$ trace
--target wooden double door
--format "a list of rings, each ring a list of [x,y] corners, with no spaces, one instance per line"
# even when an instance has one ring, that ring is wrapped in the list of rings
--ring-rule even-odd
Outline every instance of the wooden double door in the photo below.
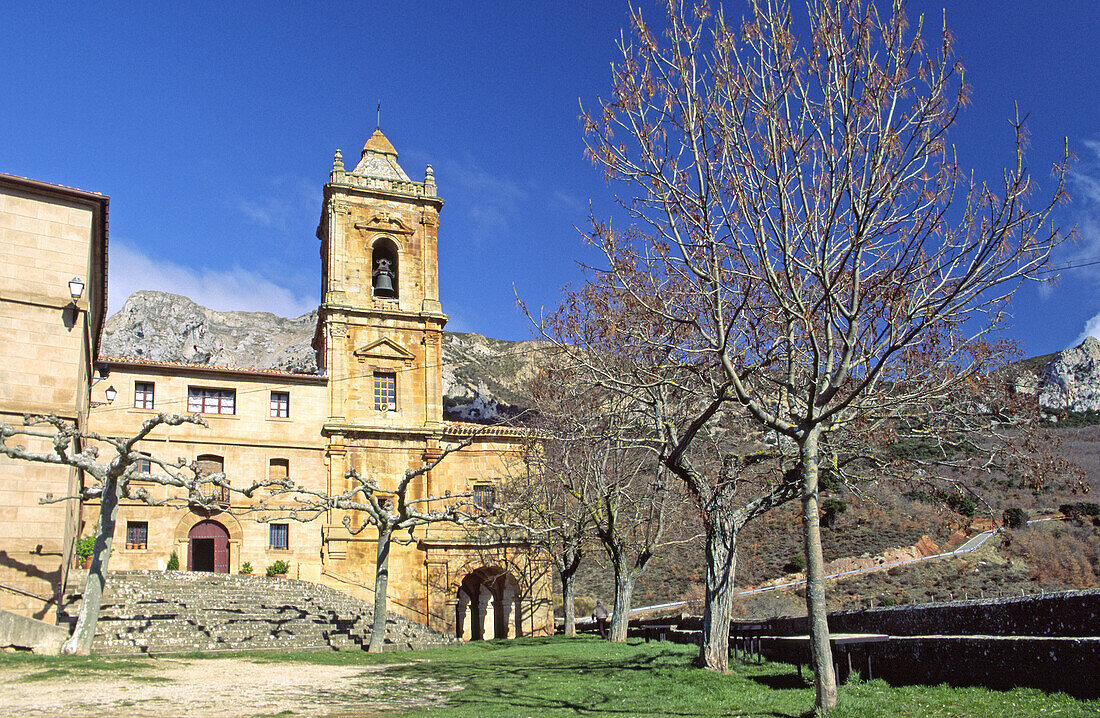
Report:
[[[187,570],[192,571],[223,573],[229,573],[229,534],[225,527],[216,521],[210,520],[204,520],[192,527],[189,532]]]

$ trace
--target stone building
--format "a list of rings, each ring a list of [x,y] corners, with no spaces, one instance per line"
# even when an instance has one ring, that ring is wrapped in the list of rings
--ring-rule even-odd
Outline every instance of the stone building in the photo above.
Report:
[[[108,198],[102,195],[12,176],[0,174],[0,423],[22,423],[23,414],[54,414],[83,428],[88,427],[90,375],[106,311],[106,253]],[[79,479],[76,470],[46,465],[16,464],[0,459],[0,607],[47,620],[52,618],[69,563],[80,510],[73,502],[40,505],[40,498],[69,495]]]
[[[522,435],[513,429],[443,421],[441,332],[447,320],[438,299],[437,237],[441,207],[430,165],[422,182],[412,181],[397,162],[397,152],[379,130],[365,144],[358,163],[348,172],[338,150],[324,192],[318,232],[322,264],[321,301],[313,346],[318,355],[317,374],[100,356],[89,379],[97,332],[89,329],[84,364],[72,363],[65,374],[74,376],[67,393],[76,408],[66,414],[105,435],[131,435],[145,418],[157,413],[200,413],[209,425],[157,429],[141,447],[160,460],[193,459],[212,471],[224,471],[232,483],[247,486],[260,477],[288,478],[309,489],[335,495],[350,488],[345,472],[355,468],[387,489],[410,469],[439,456],[446,446],[472,436],[474,441],[413,483],[415,498],[473,492],[480,503],[492,502],[496,483],[519,466]],[[354,535],[345,528],[343,516],[329,511],[306,523],[242,513],[246,505],[235,493],[219,496],[225,510],[208,513],[194,509],[173,509],[122,502],[111,569],[163,569],[174,551],[183,569],[236,573],[246,561],[259,571],[279,558],[290,562],[292,577],[322,583],[369,601],[373,596],[375,540],[370,529]],[[388,595],[393,609],[430,626],[470,638],[539,634],[551,631],[549,573],[521,539],[485,535],[446,523],[418,529],[411,542],[392,547]],[[88,276],[92,285],[101,280],[87,265],[106,251],[106,197],[102,200],[103,232],[96,236],[93,216],[64,215],[89,222],[85,245],[69,250],[84,260],[80,268],[61,262],[54,273]],[[60,514],[49,527],[56,585],[61,581],[74,534],[91,527]],[[41,496],[37,479],[19,478],[6,506],[29,507]],[[1,408],[13,417],[27,404],[8,406],[9,385],[34,385],[43,379],[29,368],[17,378],[5,376]],[[20,285],[17,273],[4,274],[4,322],[24,314],[7,288]],[[94,327],[102,323],[102,282],[88,298],[100,304],[78,316]],[[0,223],[5,253],[35,248],[14,241]],[[6,462],[0,470],[21,475],[31,470]],[[27,611],[0,589],[4,606]],[[150,484],[149,491],[167,498],[167,488]],[[94,507],[84,506],[83,517],[94,521]]]

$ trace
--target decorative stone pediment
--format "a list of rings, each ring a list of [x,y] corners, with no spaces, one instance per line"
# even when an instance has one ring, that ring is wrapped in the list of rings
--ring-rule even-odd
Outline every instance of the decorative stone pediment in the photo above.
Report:
[[[366,221],[356,222],[354,226],[357,230],[366,231],[374,231],[405,235],[413,235],[414,229],[405,224],[397,215],[384,211],[375,214],[370,220]]]
[[[368,358],[378,360],[399,361],[410,365],[415,358],[413,354],[397,343],[387,338],[383,338],[355,350],[353,354],[361,363]]]

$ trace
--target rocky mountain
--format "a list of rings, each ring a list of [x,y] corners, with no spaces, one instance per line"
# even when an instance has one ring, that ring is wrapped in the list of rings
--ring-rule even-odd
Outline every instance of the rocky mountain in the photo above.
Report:
[[[1053,409],[1067,409],[1074,412],[1095,411],[1100,410],[1100,340],[1090,336],[1079,345],[1054,355],[1051,361],[1037,371],[1038,396],[1041,405]]]
[[[141,291],[129,296],[121,310],[106,320],[100,350],[102,356],[282,370],[300,373],[316,373],[318,368],[312,344],[317,322],[317,311],[293,319],[262,312],[218,312],[202,306],[183,296],[153,291]],[[494,421],[511,414],[527,403],[526,385],[537,369],[537,355],[544,342],[494,340],[478,334],[444,332],[443,350],[444,356],[443,379],[446,418],[471,421]]]

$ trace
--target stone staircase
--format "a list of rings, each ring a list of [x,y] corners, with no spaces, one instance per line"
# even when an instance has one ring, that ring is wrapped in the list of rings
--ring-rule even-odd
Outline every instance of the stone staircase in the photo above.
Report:
[[[194,572],[132,571],[110,572],[92,651],[102,654],[179,653],[195,651],[329,649],[334,650],[363,650],[369,642],[374,606],[322,585],[298,580]],[[458,641],[454,638],[393,614],[387,619],[386,650],[397,650],[444,645]],[[79,609],[86,572],[76,571],[72,573],[60,620],[74,626]]]

